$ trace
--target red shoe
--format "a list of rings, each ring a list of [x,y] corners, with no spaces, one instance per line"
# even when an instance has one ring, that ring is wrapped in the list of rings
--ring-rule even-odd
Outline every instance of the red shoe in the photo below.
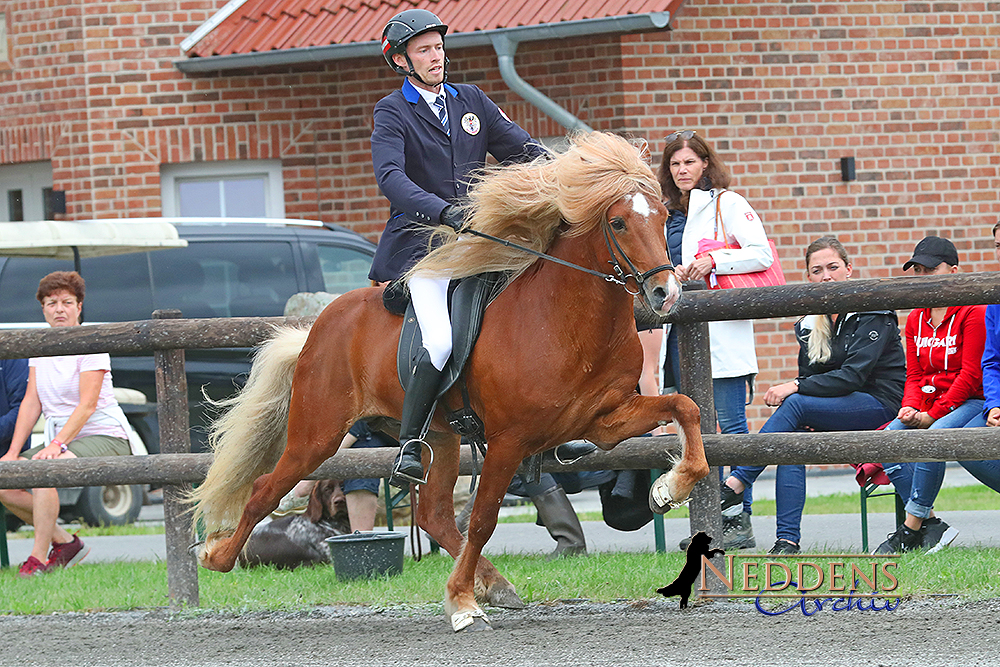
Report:
[[[65,568],[70,567],[76,564],[89,554],[90,548],[84,545],[78,536],[74,534],[72,542],[60,544],[53,543],[47,559],[47,566],[50,568],[61,567]]]
[[[18,573],[18,578],[29,578],[33,576],[46,573],[50,568],[50,566],[42,562],[33,556],[29,556],[27,560],[20,566]]]

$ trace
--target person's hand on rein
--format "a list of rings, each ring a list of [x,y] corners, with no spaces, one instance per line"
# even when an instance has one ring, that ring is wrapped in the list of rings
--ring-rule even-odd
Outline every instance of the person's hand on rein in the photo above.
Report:
[[[440,215],[440,223],[449,227],[456,231],[460,231],[465,224],[465,219],[459,207],[453,205],[449,205],[443,209]]]

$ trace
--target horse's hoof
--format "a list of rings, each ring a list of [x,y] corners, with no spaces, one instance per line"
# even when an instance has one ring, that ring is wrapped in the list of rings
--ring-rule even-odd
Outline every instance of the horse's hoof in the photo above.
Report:
[[[479,609],[474,609],[454,613],[451,616],[451,621],[454,632],[466,631],[473,632],[492,629],[487,618],[485,613]]]
[[[462,631],[468,633],[475,632],[492,631],[492,626],[484,619],[477,618],[473,620],[472,624],[467,627]]]
[[[495,607],[509,609],[523,609],[527,607],[526,603],[519,597],[513,585],[507,583],[507,586],[494,586],[489,589],[486,596],[486,600],[489,605]]]
[[[660,480],[656,480],[650,489],[648,503],[650,508],[654,513],[662,515],[673,509],[686,505],[690,502],[690,496],[681,501],[677,501],[672,498],[666,483],[656,483]]]

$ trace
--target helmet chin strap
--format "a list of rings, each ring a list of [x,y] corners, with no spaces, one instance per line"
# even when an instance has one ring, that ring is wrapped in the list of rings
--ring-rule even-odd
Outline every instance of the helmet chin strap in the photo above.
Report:
[[[411,77],[428,87],[432,87],[434,86],[421,78],[416,72],[408,54],[404,53],[409,70],[407,76]],[[448,80],[448,71],[449,59],[445,56],[444,63],[444,74],[443,79],[440,85],[444,85]]]

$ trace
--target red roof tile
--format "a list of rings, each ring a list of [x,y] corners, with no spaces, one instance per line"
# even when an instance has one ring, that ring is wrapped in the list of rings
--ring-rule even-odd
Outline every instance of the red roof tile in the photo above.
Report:
[[[248,0],[187,51],[188,56],[231,55],[338,44],[373,42],[379,40],[385,23],[395,14],[409,8],[427,9],[438,15],[449,27],[449,33],[462,33],[654,12],[676,11],[680,0],[531,0],[512,1],[487,0]]]

